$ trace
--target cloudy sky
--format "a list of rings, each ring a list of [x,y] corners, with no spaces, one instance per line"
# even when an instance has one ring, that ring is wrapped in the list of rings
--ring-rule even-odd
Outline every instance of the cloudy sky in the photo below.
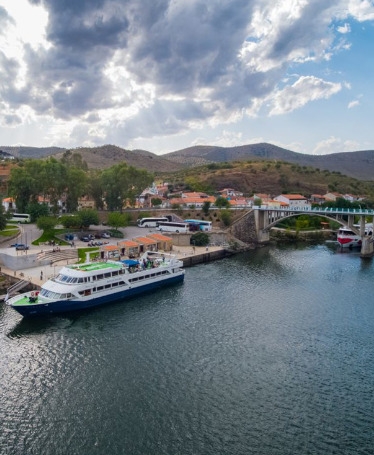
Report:
[[[113,144],[129,149],[143,149],[160,154],[199,144],[231,146],[261,142],[269,142],[298,152],[314,154],[374,149],[374,0],[0,0],[0,145],[14,145],[74,147]]]

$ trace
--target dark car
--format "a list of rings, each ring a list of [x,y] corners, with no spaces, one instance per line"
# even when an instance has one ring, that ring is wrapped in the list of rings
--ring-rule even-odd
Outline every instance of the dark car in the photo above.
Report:
[[[84,242],[89,242],[90,240],[88,236],[82,236],[80,240]]]
[[[29,248],[30,247],[25,244],[17,244],[15,248],[17,249],[15,250],[28,250]]]

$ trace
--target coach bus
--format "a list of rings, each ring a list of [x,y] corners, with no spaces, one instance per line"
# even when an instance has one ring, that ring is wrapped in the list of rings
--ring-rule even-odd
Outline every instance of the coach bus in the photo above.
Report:
[[[184,222],[189,224],[190,226],[190,230],[210,231],[212,230],[212,222],[210,221],[201,220],[193,219],[185,219]]]
[[[184,222],[179,222],[161,221],[163,222],[158,222],[157,225],[156,229],[162,232],[167,232],[184,233],[188,233],[189,231],[189,224]]]
[[[137,220],[137,226],[140,227],[150,228],[151,227],[157,227],[157,223],[161,222],[165,222],[169,221],[169,218],[167,217],[144,217],[146,218],[141,218]]]
[[[13,213],[11,216],[12,217],[8,220],[11,222],[24,223],[29,223],[31,222],[31,218],[30,214]]]

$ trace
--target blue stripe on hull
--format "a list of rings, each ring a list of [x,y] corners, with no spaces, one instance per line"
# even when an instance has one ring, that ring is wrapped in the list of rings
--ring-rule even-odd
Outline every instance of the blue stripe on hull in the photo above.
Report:
[[[93,308],[99,306],[107,304],[137,295],[178,283],[184,281],[184,273],[167,279],[134,288],[124,290],[116,293],[112,293],[107,295],[86,301],[76,300],[54,302],[50,304],[25,305],[23,306],[13,306],[11,307],[23,316],[33,316],[57,314]]]

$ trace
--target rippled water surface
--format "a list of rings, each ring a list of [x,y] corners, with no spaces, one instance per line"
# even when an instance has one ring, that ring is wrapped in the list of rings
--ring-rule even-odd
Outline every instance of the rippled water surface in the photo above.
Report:
[[[342,254],[322,245],[308,248],[266,248],[220,261],[187,269],[185,283],[121,303],[78,315],[28,321],[4,305],[0,305],[0,455],[191,454],[327,455],[374,454],[374,268],[372,260],[361,260],[357,254]]]

